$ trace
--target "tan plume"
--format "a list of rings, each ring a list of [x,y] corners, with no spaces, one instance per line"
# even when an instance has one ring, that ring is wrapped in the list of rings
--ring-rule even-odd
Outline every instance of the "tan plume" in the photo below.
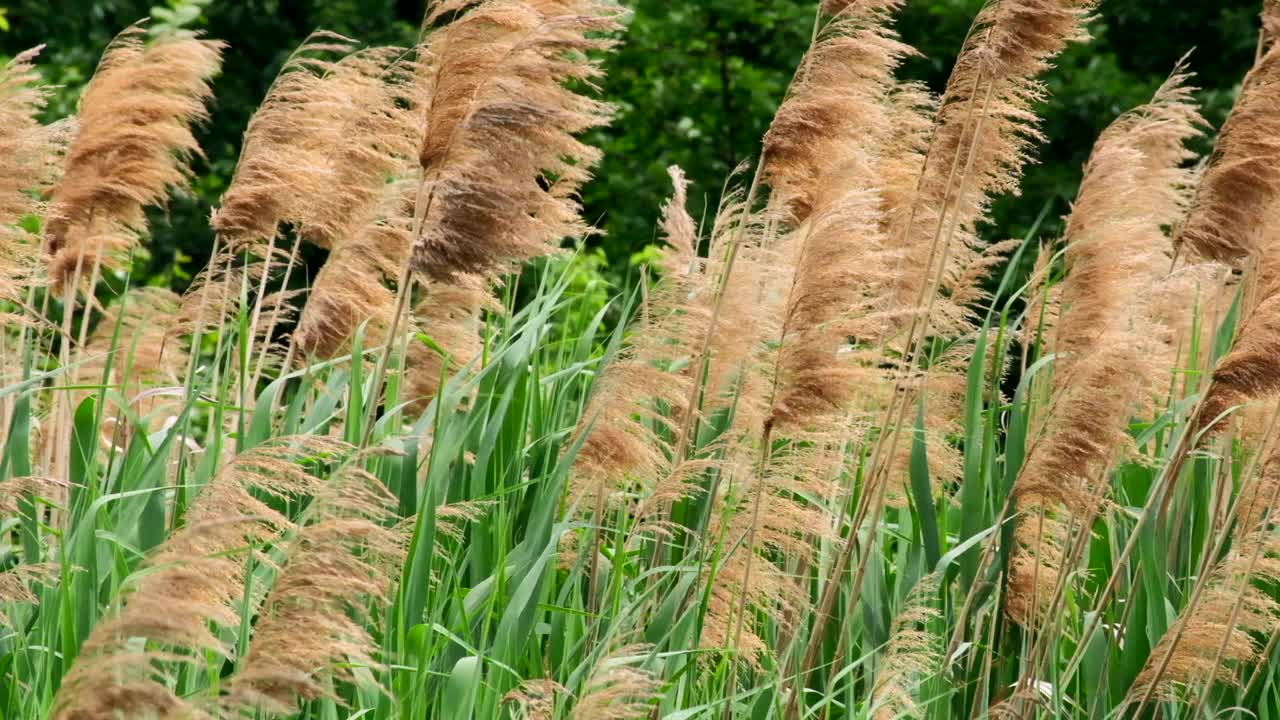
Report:
[[[705,274],[705,262],[698,256],[695,226],[685,207],[687,184],[682,172],[675,167],[669,169],[676,191],[664,210],[661,224],[667,243],[657,263],[665,271],[623,353],[604,370],[583,415],[578,431],[586,436],[575,460],[573,479],[575,496],[591,495],[591,503],[637,487],[651,492],[662,478],[673,475],[674,451],[661,437],[678,429],[684,415],[694,377],[677,369],[678,364],[696,354],[707,331],[713,280]],[[666,416],[659,409],[670,408]]]
[[[51,219],[46,228],[48,251],[54,255],[50,279],[57,287],[66,283],[81,268],[82,277],[90,277],[92,265],[112,267],[120,253],[135,243],[133,235],[146,229],[144,207],[164,204],[170,191],[187,187],[189,177],[188,160],[201,152],[190,126],[208,118],[205,104],[211,96],[210,80],[220,68],[223,43],[189,36],[166,36],[147,43],[145,29],[137,24],[121,33],[109,46],[81,99],[77,134],[68,149],[63,176],[52,191]]]
[[[763,142],[765,178],[772,188],[772,200],[785,210],[793,225],[804,221],[813,210],[823,175],[837,165],[848,160],[849,148],[887,131],[883,106],[896,68],[913,50],[899,41],[888,23],[902,0],[875,0],[848,4],[847,9],[827,8],[836,17],[826,22],[819,37],[802,62],[800,73],[774,118]]]
[[[1194,205],[1176,238],[1178,245],[1202,257],[1239,264],[1246,257],[1257,253],[1270,238],[1268,234],[1280,195],[1280,117],[1275,98],[1280,86],[1280,49],[1272,46],[1248,73],[1230,115],[1221,130],[1207,169],[1197,190]]]
[[[355,466],[347,466],[316,492],[305,524],[285,549],[287,558],[263,606],[241,666],[227,682],[228,694],[220,700],[223,707],[248,713],[258,709],[274,713],[297,712],[300,702],[331,696],[333,680],[351,681],[353,667],[376,668],[376,644],[367,627],[383,603],[387,602],[395,572],[402,563],[407,544],[404,525],[394,525],[396,501],[378,478]]]
[[[1031,622],[1053,601],[1067,550],[1067,517],[1078,523],[1074,531],[1085,534],[1104,503],[1110,467],[1129,444],[1128,425],[1149,379],[1148,353],[1158,329],[1143,302],[1168,271],[1170,244],[1165,232],[1183,213],[1191,179],[1185,143],[1197,134],[1201,121],[1180,65],[1149,103],[1122,115],[1102,133],[1092,153],[1065,232],[1067,275],[1061,286],[1061,316],[1054,331],[1063,356],[1057,363],[1054,400],[1044,433],[1036,440],[1014,486],[1015,505],[1021,515],[1011,566],[1007,610],[1016,621]]]
[[[35,48],[18,54],[0,69],[0,301],[19,303],[24,301],[24,292],[38,276],[41,257],[40,239],[18,225],[25,218],[44,210],[38,197],[48,190],[57,178],[61,136],[67,125],[45,126],[40,124],[37,115],[45,106],[48,90],[40,84],[33,62],[42,48]],[[0,312],[0,320],[9,318]]]
[[[652,673],[635,667],[636,657],[643,658],[650,652],[647,647],[638,645],[619,648],[598,660],[586,679],[584,688],[570,715],[571,720],[640,720],[650,716],[654,709],[653,702],[659,696],[662,684]]]
[[[291,522],[253,493],[282,498],[313,493],[319,481],[301,464],[306,460],[345,454],[349,447],[339,442],[315,436],[283,438],[245,452],[233,459],[206,485],[189,510],[183,527],[164,541],[147,560],[146,572],[138,576],[119,613],[97,624],[59,688],[52,715],[59,720],[130,717],[186,717],[199,714],[198,704],[177,695],[166,677],[165,663],[196,653],[212,653],[226,658],[232,652],[217,629],[237,628],[241,617],[236,606],[244,591],[245,549],[275,539]],[[156,650],[132,650],[131,638],[145,638],[158,646]]]
[[[421,130],[422,97],[418,62],[413,52],[392,46],[353,51],[354,42],[330,33],[316,32],[297,49],[281,71],[249,125],[236,173],[212,222],[219,234],[238,241],[269,240],[282,222],[297,224],[304,239],[322,247],[333,247],[359,230],[381,206],[387,181],[403,173],[415,154]]]
[[[952,295],[981,298],[974,286],[984,278],[969,269],[982,258],[984,244],[976,232],[995,196],[1016,194],[1023,167],[1030,161],[1033,144],[1041,138],[1032,108],[1046,96],[1038,78],[1069,42],[1086,38],[1082,25],[1095,4],[1093,0],[1001,0],[988,2],[979,13],[955,65],[942,98],[914,203],[901,242],[925,258],[923,297],[931,311],[930,327],[946,337],[962,334],[972,328],[968,311],[951,300]],[[909,307],[918,304],[917,298],[909,298]]]
[[[589,86],[602,72],[587,54],[610,48],[614,42],[599,35],[619,29],[620,8],[605,0],[486,0],[482,2],[443,2],[433,8],[431,20],[474,4],[467,12],[432,34],[428,45],[434,62],[427,91],[431,99],[420,155],[424,186],[423,201],[416,211],[423,221],[421,235],[414,240],[411,268],[436,280],[447,280],[458,274],[485,275],[507,271],[524,260],[554,252],[562,238],[580,236],[589,231],[580,217],[576,194],[601,154],[575,137],[581,132],[607,123],[611,108],[566,86],[571,83]]]

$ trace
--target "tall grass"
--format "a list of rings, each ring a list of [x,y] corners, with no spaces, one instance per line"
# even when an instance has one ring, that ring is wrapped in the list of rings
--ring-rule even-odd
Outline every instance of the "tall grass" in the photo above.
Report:
[[[184,187],[223,43],[134,25],[109,48],[73,119],[44,127],[35,50],[0,71],[0,297],[6,325],[0,347],[0,518],[0,718],[288,717],[685,718],[1276,717],[1280,710],[1280,544],[1270,514],[1280,506],[1277,135],[1275,9],[1267,3],[1257,60],[1211,156],[1201,162],[1188,143],[1207,132],[1182,62],[1149,103],[1120,115],[1098,139],[1062,237],[990,242],[984,235],[990,203],[1012,193],[1041,139],[1034,107],[1051,100],[1041,78],[1067,43],[1084,41],[1091,0],[991,0],[977,17],[941,97],[895,75],[910,54],[892,26],[901,0],[820,3],[810,45],[753,165],[729,178],[717,213],[699,224],[683,207],[690,188],[678,167],[658,224],[665,245],[637,286],[606,298],[580,281],[591,266],[560,243],[590,234],[576,198],[600,154],[582,138],[613,115],[594,89],[602,54],[625,38],[626,13],[607,0],[449,0],[432,4],[417,48],[372,48],[320,30],[292,54],[248,127],[236,175],[211,220],[217,235],[208,266],[182,295],[136,284],[129,269],[146,251],[146,211]],[[299,259],[306,242],[328,251],[325,267],[310,279]]]

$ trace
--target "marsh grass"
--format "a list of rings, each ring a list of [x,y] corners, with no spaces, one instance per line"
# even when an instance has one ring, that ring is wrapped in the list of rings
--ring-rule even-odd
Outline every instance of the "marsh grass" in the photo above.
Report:
[[[248,128],[236,175],[213,216],[214,258],[183,294],[132,285],[131,262],[146,252],[145,210],[184,187],[223,43],[134,25],[109,49],[74,118],[48,127],[33,120],[44,100],[33,51],[0,70],[0,306],[6,325],[0,344],[0,717],[613,718],[1266,718],[1280,713],[1280,548],[1271,519],[1280,499],[1277,183],[1275,4],[1267,3],[1257,64],[1205,165],[1186,146],[1207,129],[1195,108],[1192,69],[1179,62],[1152,101],[1117,118],[1098,140],[1062,236],[992,242],[982,234],[991,202],[1012,192],[1041,139],[1035,114],[1055,54],[1086,36],[1092,1],[992,0],[979,14],[941,97],[894,75],[911,50],[893,30],[899,0],[820,3],[810,45],[753,167],[728,177],[718,212],[700,224],[684,208],[691,189],[678,167],[658,224],[665,244],[636,286],[602,297],[584,256],[558,248],[589,233],[575,197],[599,155],[582,137],[613,115],[595,91],[600,55],[624,40],[625,12],[607,0],[450,0],[432,5],[418,48],[375,48],[319,31],[292,54]],[[329,251],[319,276],[302,283],[301,244]]]

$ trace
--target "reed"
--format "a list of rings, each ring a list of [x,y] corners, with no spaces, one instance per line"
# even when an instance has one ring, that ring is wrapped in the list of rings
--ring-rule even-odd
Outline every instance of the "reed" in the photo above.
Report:
[[[212,259],[182,294],[136,282],[129,259],[145,248],[147,211],[186,188],[224,44],[130,27],[108,49],[73,118],[46,125],[35,50],[0,68],[0,431],[0,717],[26,719],[297,717],[692,718],[1270,717],[1280,710],[1277,541],[1280,257],[1275,240],[1276,3],[1264,3],[1257,61],[1207,159],[1193,151],[1206,129],[1185,58],[1148,102],[1111,119],[1095,145],[1060,237],[993,238],[991,205],[1014,194],[1039,142],[1054,58],[1084,34],[1096,5],[1088,0],[992,0],[981,7],[941,96],[904,76],[913,51],[894,30],[901,0],[815,2],[815,31],[754,163],[733,171],[707,219],[690,216],[690,198],[706,192],[671,167],[672,197],[653,212],[662,244],[634,286],[608,287],[582,254],[564,249],[593,233],[577,199],[601,158],[589,140],[615,113],[598,91],[608,51],[625,38],[626,12],[605,0],[445,0],[431,4],[417,45],[394,49],[318,31],[291,54],[247,128],[235,175],[212,216]],[[300,259],[315,253],[324,264],[309,278]]]

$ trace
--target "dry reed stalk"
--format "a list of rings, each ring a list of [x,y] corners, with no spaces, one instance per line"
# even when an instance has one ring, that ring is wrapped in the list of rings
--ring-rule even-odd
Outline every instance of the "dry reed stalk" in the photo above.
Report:
[[[226,645],[217,629],[237,628],[240,616],[236,605],[242,598],[246,565],[240,553],[276,538],[291,522],[251,493],[287,498],[314,492],[319,482],[301,463],[307,460],[349,452],[346,444],[316,436],[283,438],[240,454],[223,467],[191,505],[183,527],[167,538],[146,561],[146,571],[137,577],[119,612],[96,625],[55,696],[53,717],[62,720],[128,717],[198,717],[201,713],[198,701],[176,695],[164,666],[171,661],[192,661],[191,653],[228,657],[234,649]],[[144,650],[134,649],[133,638],[144,638],[157,647]]]
[[[974,230],[996,195],[1017,192],[1017,180],[1038,134],[1032,105],[1043,98],[1044,90],[1036,79],[1069,42],[1086,38],[1082,27],[1094,4],[1091,0],[1002,0],[988,3],[979,14],[958,59],[941,102],[911,209],[899,238],[892,240],[909,247],[927,247],[924,279],[916,296],[898,306],[915,308],[902,345],[908,364],[919,362],[918,349],[931,331],[962,333],[970,323],[954,327],[934,323],[935,313],[941,318],[966,317],[963,309],[948,313],[949,297],[963,278],[971,281],[975,274],[966,272],[984,252]],[[909,406],[898,381],[879,425],[883,430],[869,460],[868,489],[853,516],[854,531],[848,535],[831,570],[830,578],[843,576],[857,546],[858,530],[868,518],[872,528],[878,524],[888,485],[883,479],[897,448]],[[813,669],[825,624],[833,609],[839,583],[829,583],[819,606],[800,674],[804,678]],[[856,603],[870,552],[863,552],[854,579],[852,601]],[[786,714],[795,718],[799,700],[795,693]]]
[[[6,384],[19,380],[24,366],[21,356],[27,346],[31,326],[41,321],[43,314],[32,307],[37,289],[42,283],[42,271],[46,262],[40,237],[25,230],[20,224],[26,217],[44,214],[45,204],[41,200],[58,177],[61,165],[61,154],[74,127],[68,120],[48,127],[41,125],[36,117],[46,104],[48,90],[40,84],[34,63],[41,48],[35,48],[18,54],[0,69],[0,306],[0,319],[5,329],[0,334],[0,382]],[[0,435],[8,437],[15,398],[0,399]]]
[[[386,604],[397,572],[407,551],[407,525],[394,525],[396,501],[378,478],[355,466],[347,466],[316,492],[306,522],[286,548],[286,558],[254,627],[248,651],[236,672],[227,680],[227,690],[218,705],[230,714],[252,714],[255,710],[283,714],[297,712],[303,702],[324,698],[335,698],[332,683],[354,681],[354,669],[377,669],[378,647],[368,628],[379,607]]]

